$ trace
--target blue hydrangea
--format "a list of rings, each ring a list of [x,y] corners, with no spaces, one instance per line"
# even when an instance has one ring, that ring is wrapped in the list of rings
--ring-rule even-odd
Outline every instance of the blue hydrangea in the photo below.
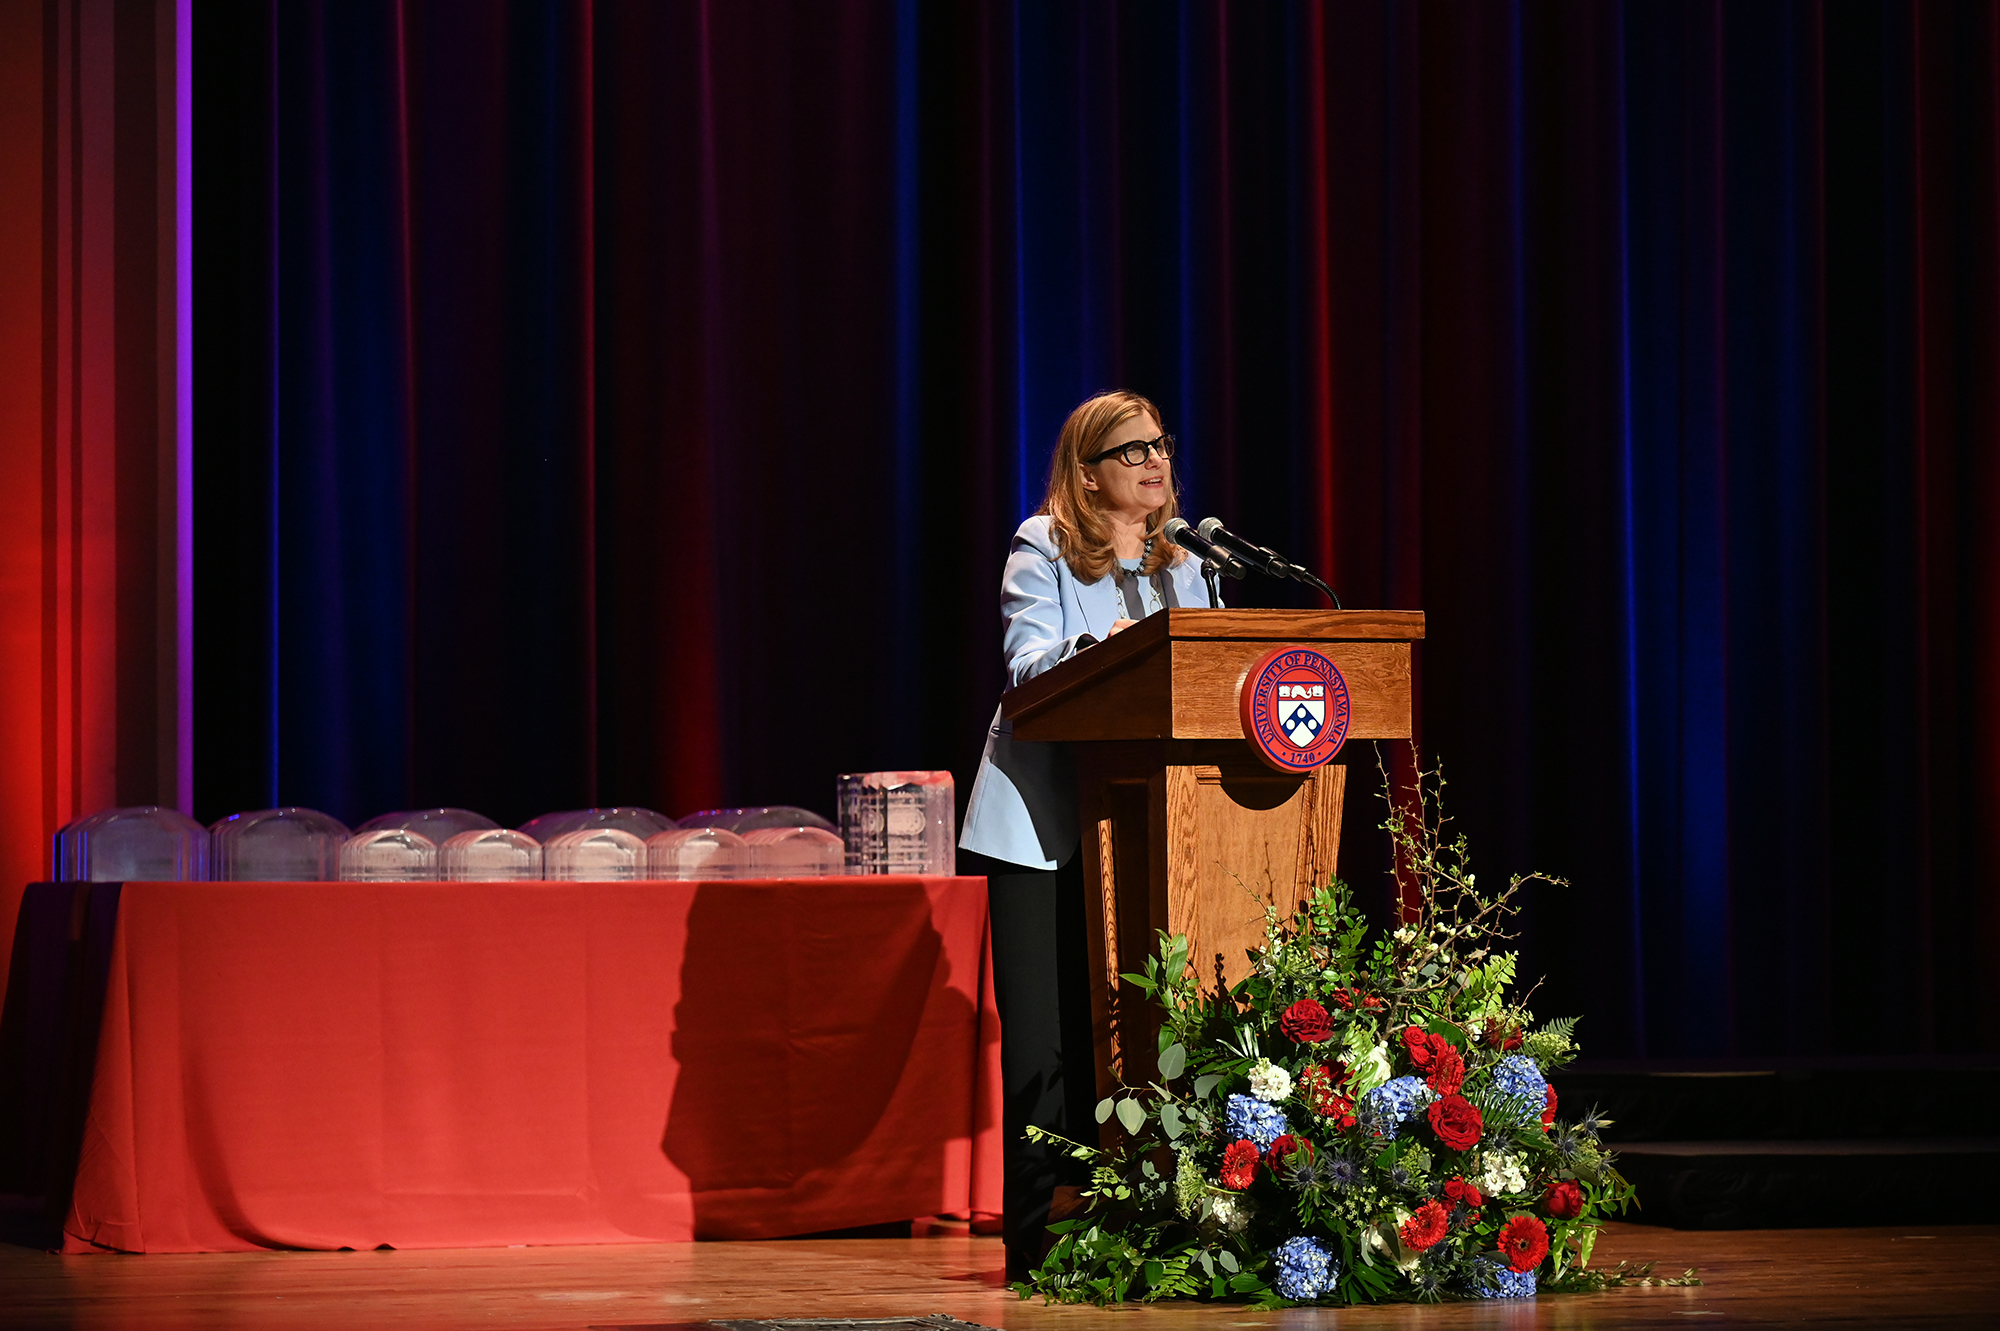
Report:
[[[1539,1115],[1545,1106],[1548,1084],[1534,1061],[1523,1055],[1516,1054],[1506,1057],[1497,1065],[1492,1074],[1493,1087],[1498,1094],[1518,1101],[1524,1110],[1530,1110]]]
[[[1364,1094],[1361,1100],[1359,1118],[1366,1129],[1393,1140],[1398,1134],[1401,1124],[1417,1117],[1434,1096],[1423,1080],[1413,1075],[1396,1078]]]
[[[1517,1272],[1506,1266],[1499,1266],[1477,1288],[1476,1293],[1482,1298],[1534,1298],[1537,1290],[1537,1280],[1535,1271]]]
[[[1331,1290],[1339,1278],[1339,1265],[1326,1250],[1308,1238],[1299,1235],[1278,1246],[1273,1255],[1276,1269],[1275,1289],[1284,1298],[1297,1301],[1314,1299]]]
[[[1228,1097],[1226,1112],[1226,1123],[1229,1133],[1236,1138],[1246,1138],[1256,1143],[1260,1150],[1267,1149],[1276,1138],[1289,1132],[1289,1126],[1283,1113],[1275,1106],[1247,1095],[1233,1094]]]

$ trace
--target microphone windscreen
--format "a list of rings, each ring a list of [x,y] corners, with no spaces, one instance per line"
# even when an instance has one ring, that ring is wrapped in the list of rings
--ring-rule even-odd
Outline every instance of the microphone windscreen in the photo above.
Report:
[[[1190,526],[1184,518],[1176,517],[1169,520],[1162,529],[1162,534],[1171,543],[1180,544],[1181,534],[1190,530]]]
[[[1216,530],[1225,526],[1220,518],[1211,516],[1202,520],[1197,529],[1201,536],[1212,541]]]

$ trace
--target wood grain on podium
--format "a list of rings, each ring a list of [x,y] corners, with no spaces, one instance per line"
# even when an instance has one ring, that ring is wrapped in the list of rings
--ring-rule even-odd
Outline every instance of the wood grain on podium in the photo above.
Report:
[[[1424,636],[1424,614],[1410,611],[1264,611],[1173,609],[1154,615],[1011,691],[1003,697],[1003,714],[1013,721],[1015,738],[1026,740],[1242,739],[1237,697],[1247,667],[1273,646],[1295,642],[1324,651],[1348,680],[1353,706],[1348,734],[1352,740],[1410,736],[1410,642]],[[1105,708],[1103,689],[1115,690],[1117,708]]]

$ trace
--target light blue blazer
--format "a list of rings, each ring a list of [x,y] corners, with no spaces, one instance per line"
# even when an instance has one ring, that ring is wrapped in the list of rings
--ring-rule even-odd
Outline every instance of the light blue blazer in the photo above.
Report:
[[[996,710],[971,796],[959,845],[965,849],[1030,868],[1054,869],[1069,859],[1079,846],[1074,768],[1067,744],[1013,740],[1011,723]],[[1056,550],[1047,516],[1034,516],[1023,522],[1013,538],[1002,583],[1003,649],[1009,690],[1110,636],[1112,623],[1128,616],[1114,573],[1090,583],[1079,582]],[[1210,604],[1199,561],[1190,557],[1165,572],[1169,605],[1206,607]],[[1150,582],[1141,585],[1148,614],[1153,610]]]

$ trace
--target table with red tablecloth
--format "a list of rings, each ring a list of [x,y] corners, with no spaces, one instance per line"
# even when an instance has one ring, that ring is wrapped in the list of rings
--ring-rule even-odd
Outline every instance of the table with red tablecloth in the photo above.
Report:
[[[938,1215],[999,1212],[1001,1079],[982,878],[844,878],[730,883],[127,883],[120,891],[64,1243],[69,1252],[465,1246],[771,1237]]]

